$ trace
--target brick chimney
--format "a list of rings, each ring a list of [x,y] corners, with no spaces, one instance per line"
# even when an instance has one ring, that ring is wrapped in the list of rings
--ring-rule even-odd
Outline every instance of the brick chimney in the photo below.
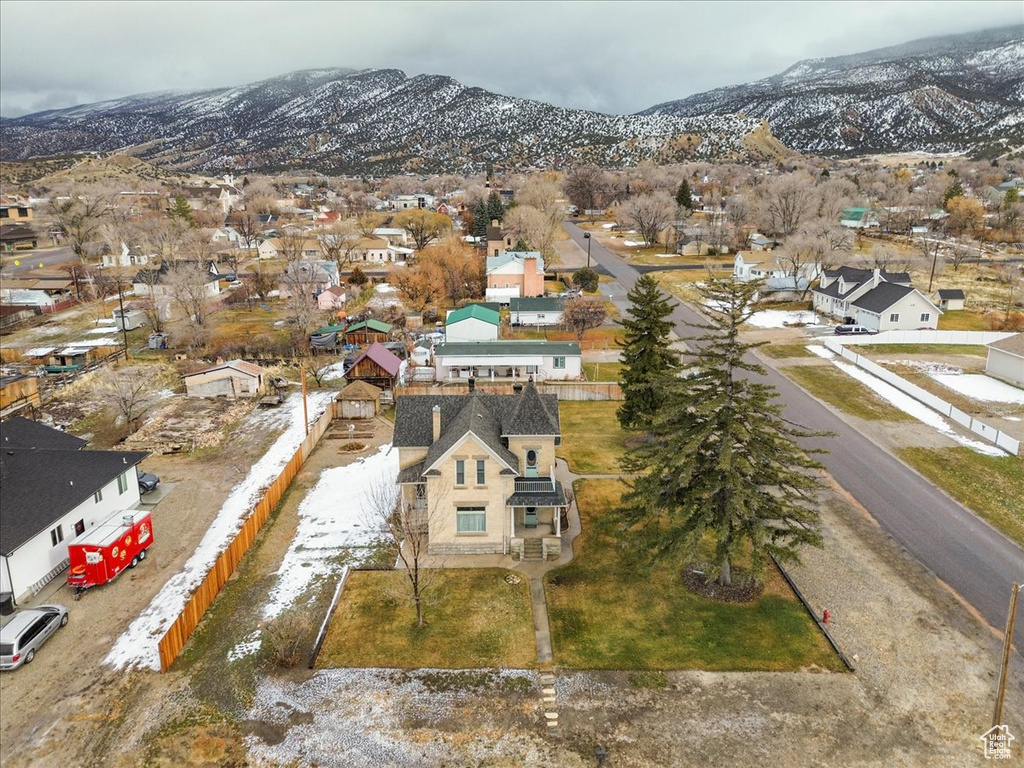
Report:
[[[439,439],[441,432],[441,410],[438,404],[432,407],[432,443]]]

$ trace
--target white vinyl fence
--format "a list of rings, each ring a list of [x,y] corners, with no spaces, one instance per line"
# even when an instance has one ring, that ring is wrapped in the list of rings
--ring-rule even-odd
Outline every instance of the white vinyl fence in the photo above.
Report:
[[[946,331],[924,330],[893,330],[870,335],[835,337],[835,341],[843,345],[906,344],[986,345],[1015,335],[1015,333],[991,331]]]
[[[1018,440],[956,408],[942,399],[911,383],[894,373],[845,347],[845,339],[841,342],[837,339],[826,339],[824,343],[828,349],[929,407],[1012,455],[1018,455],[1020,445]],[[889,333],[902,334],[937,333],[935,332],[898,331]],[[933,341],[932,343],[982,343],[977,341],[967,342],[944,342]],[[921,343],[884,341],[875,343]],[[936,332],[956,334],[961,332]],[[981,332],[969,332],[981,336]],[[878,334],[875,338],[886,334]],[[997,334],[1004,336],[1013,334]]]

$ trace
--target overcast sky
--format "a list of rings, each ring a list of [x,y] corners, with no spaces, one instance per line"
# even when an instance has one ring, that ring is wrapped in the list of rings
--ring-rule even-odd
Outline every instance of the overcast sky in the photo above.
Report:
[[[963,2],[685,2],[669,3],[565,2],[561,3],[445,2],[0,2],[0,115],[11,116],[157,90],[185,90],[238,85],[300,69],[320,67],[397,68],[410,74],[447,74],[466,84],[513,96],[543,100],[561,106],[625,114],[716,87],[751,81],[781,71],[800,59],[854,53],[920,38],[1024,22],[1024,2]]]

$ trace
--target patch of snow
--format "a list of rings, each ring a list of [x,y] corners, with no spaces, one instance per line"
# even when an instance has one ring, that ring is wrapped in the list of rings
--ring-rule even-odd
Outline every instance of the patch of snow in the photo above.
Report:
[[[617,226],[618,225],[614,222],[608,222],[610,223],[606,223],[602,224],[602,228],[605,229],[609,229],[609,230]]]
[[[638,247],[643,246],[644,243],[630,240],[624,240],[623,243],[628,247]]]
[[[397,287],[391,285],[387,283],[383,283],[375,286],[375,292],[381,294],[394,293],[398,291]]]
[[[59,334],[65,332],[65,329],[60,327],[46,327],[37,329],[36,334],[43,336],[50,336]]]
[[[262,432],[285,427],[284,431],[250,470],[246,477],[234,487],[196,549],[181,571],[170,578],[153,599],[117,640],[103,662],[118,669],[132,667],[145,667],[160,670],[158,642],[177,618],[192,593],[205,578],[219,555],[233,540],[267,485],[283,470],[305,438],[302,396],[296,393],[287,399],[282,408],[254,411],[246,427]],[[315,420],[325,411],[334,396],[334,392],[315,392],[309,394],[310,420]],[[158,529],[154,531],[156,545],[160,547],[160,533]]]
[[[978,441],[959,435],[940,414],[889,384],[850,363],[833,360],[833,364],[842,370],[848,375],[864,384],[885,400],[909,415],[959,443],[981,454],[993,456],[1002,456],[1006,455],[1002,450],[991,444]]]
[[[1024,405],[1024,390],[1018,388],[983,374],[967,374],[929,373],[930,377],[944,386],[973,399],[983,401]]]
[[[1005,416],[1001,418],[1003,418],[1007,421],[1016,422],[1021,422],[1022,419],[1017,417],[1007,416]]]
[[[57,348],[55,347],[36,347],[24,351],[23,355],[27,357],[41,357],[49,355]]]
[[[943,363],[925,361],[903,360],[880,360],[879,364],[894,364],[912,368],[916,370],[929,375],[936,374],[948,374],[957,375],[963,373],[962,369],[959,367]]]
[[[297,531],[277,573],[279,579],[271,592],[263,613],[264,620],[271,620],[285,611],[308,589],[315,579],[339,573],[343,567],[360,564],[359,553],[350,550],[364,550],[380,537],[372,517],[372,491],[378,483],[395,484],[399,470],[398,453],[387,443],[374,454],[349,465],[325,469],[298,508],[299,523]]]
[[[344,378],[344,362],[337,362],[327,367],[321,377],[322,381],[332,381]]]
[[[109,333],[111,329],[109,328],[99,327],[101,328],[95,328],[86,330],[85,333],[90,334],[102,334]]]
[[[658,258],[674,258],[679,255],[677,254],[669,253],[666,253],[662,254],[656,254],[657,259]]]
[[[261,631],[257,629],[248,635],[240,642],[230,649],[227,656],[229,662],[237,661],[247,656],[252,655],[258,652],[262,643]]]
[[[100,318],[95,321],[96,326],[113,326],[115,321],[111,318]]]
[[[818,323],[818,317],[813,311],[806,311],[763,310],[753,313],[747,321],[749,325],[760,328],[781,328],[797,324],[809,325]]]
[[[812,353],[822,358],[830,360],[834,359],[837,356],[832,351],[821,345],[806,345],[806,349]]]

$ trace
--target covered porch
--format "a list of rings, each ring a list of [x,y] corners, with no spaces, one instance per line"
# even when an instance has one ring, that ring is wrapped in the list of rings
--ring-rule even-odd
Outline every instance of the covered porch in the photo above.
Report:
[[[559,555],[561,551],[562,517],[568,506],[562,484],[552,477],[521,477],[515,479],[514,493],[506,501],[509,523],[509,554],[520,560],[546,560],[549,555]]]

